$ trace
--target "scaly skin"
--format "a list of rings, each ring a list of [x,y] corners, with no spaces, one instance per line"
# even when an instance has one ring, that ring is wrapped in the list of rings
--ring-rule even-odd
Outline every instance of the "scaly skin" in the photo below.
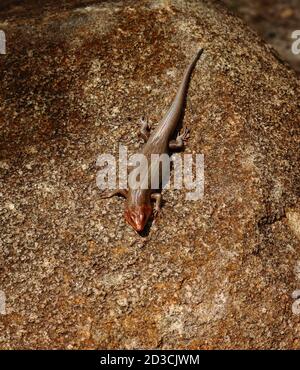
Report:
[[[190,77],[195,66],[204,49],[199,49],[193,58],[186,70],[176,95],[170,108],[165,116],[150,136],[147,124],[143,123],[141,133],[146,142],[141,153],[145,155],[148,160],[148,171],[144,178],[140,179],[140,184],[149,184],[148,189],[141,185],[138,189],[134,189],[129,186],[129,190],[117,190],[111,193],[102,194],[103,199],[115,195],[122,195],[127,199],[127,203],[124,215],[126,220],[137,232],[141,232],[145,227],[149,219],[153,213],[153,206],[152,201],[155,201],[154,210],[156,214],[160,210],[161,200],[161,195],[158,189],[151,189],[150,182],[151,167],[155,166],[153,173],[156,177],[160,177],[159,168],[150,160],[151,154],[156,154],[160,155],[169,152],[169,150],[180,149],[183,147],[183,142],[187,137],[187,130],[175,140],[170,140],[179,122],[187,93]],[[160,184],[159,178],[157,179]]]

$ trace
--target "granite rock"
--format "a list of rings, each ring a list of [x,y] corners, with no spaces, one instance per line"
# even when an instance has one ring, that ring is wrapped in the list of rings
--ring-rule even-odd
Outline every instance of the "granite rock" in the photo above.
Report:
[[[294,72],[281,62],[271,48],[240,20],[215,1],[79,1],[46,1],[38,6],[32,1],[4,1],[0,9],[0,28],[6,32],[8,54],[0,56],[1,89],[0,94],[0,289],[5,297],[5,312],[0,310],[0,348],[162,348],[166,349],[179,348],[300,348],[300,317],[293,309],[292,293],[300,287],[299,131],[300,109],[299,81]],[[186,190],[165,190],[163,212],[142,237],[138,235],[123,220],[124,200],[116,198],[101,200],[96,183],[96,158],[101,153],[118,154],[119,143],[128,147],[129,153],[135,153],[141,144],[138,134],[140,116],[146,116],[154,127],[170,104],[187,63],[199,45],[206,49],[192,76],[183,124],[191,130],[185,153],[204,153],[205,173],[205,190],[203,199],[194,202],[185,200]]]

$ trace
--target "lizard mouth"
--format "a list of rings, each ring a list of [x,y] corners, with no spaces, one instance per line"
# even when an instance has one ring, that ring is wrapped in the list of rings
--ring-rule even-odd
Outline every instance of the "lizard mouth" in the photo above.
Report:
[[[143,231],[152,213],[152,206],[150,205],[143,205],[141,206],[137,206],[129,208],[126,209],[124,215],[127,222],[130,225],[138,232],[139,232]]]

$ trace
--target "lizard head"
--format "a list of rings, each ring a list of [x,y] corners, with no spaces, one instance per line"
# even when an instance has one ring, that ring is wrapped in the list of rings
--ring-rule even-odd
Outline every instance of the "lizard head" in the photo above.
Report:
[[[152,205],[150,204],[140,205],[142,206],[134,205],[136,206],[126,208],[124,215],[127,222],[129,224],[137,231],[140,232],[143,230],[149,219],[152,213]]]

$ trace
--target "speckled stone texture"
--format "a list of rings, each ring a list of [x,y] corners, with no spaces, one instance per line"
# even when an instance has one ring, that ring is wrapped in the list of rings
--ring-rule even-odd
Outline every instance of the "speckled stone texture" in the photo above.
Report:
[[[37,5],[32,1],[21,3],[7,1],[1,6],[0,27],[7,35],[7,54],[0,56],[1,85],[0,96],[0,145],[1,201],[0,288],[6,296],[6,314],[0,314],[0,348],[300,348],[300,316],[292,313],[293,291],[300,288],[300,255],[299,156],[300,87],[293,71],[278,61],[272,50],[238,19],[231,15],[218,3],[207,1],[158,1],[52,1]],[[200,45],[205,51],[192,76],[184,123],[191,130],[185,153],[203,153],[205,157],[205,194],[202,200],[195,202],[185,200],[186,189],[163,191],[165,201],[161,215],[141,237],[126,225],[123,216],[124,201],[118,197],[101,201],[96,183],[96,160],[98,155],[105,152],[118,155],[118,143],[128,146],[130,155],[142,146],[138,134],[140,116],[147,116],[154,127],[170,104],[188,61]]]

